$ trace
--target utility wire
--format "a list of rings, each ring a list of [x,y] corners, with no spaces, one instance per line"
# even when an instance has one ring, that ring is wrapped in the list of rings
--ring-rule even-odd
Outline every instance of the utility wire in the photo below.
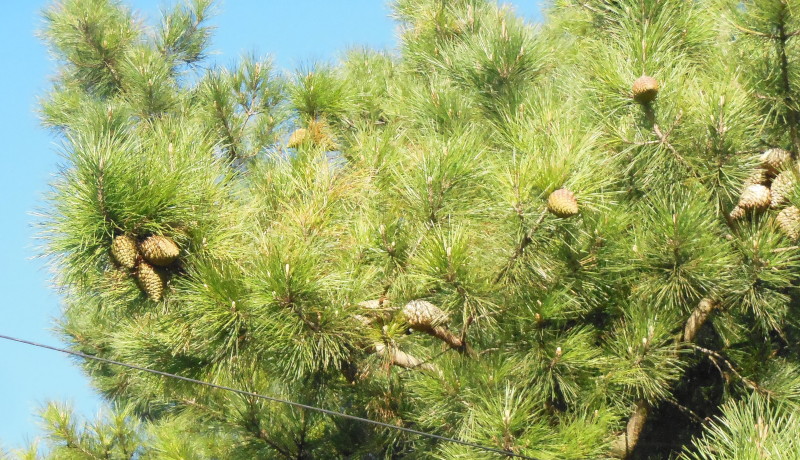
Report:
[[[319,412],[331,416],[343,418],[409,433],[442,441],[449,442],[503,455],[509,457],[520,458],[530,460],[539,460],[535,458],[470,442],[382,422],[300,403],[225,386],[161,371],[83,353],[0,334],[0,339],[11,341],[59,352],[88,359],[150,373],[226,391],[288,405],[299,408]]]

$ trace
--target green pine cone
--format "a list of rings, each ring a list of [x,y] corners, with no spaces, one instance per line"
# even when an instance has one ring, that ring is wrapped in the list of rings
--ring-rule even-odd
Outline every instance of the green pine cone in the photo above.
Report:
[[[578,214],[579,210],[578,202],[574,195],[571,191],[562,188],[551,193],[548,199],[547,206],[550,212],[559,217],[565,218],[573,216]]]
[[[167,266],[172,264],[179,256],[180,250],[176,243],[169,237],[157,235],[153,235],[144,240],[140,245],[140,249],[144,258],[149,262],[155,265],[162,266]]]
[[[160,273],[158,269],[146,262],[141,262],[138,267],[137,274],[137,280],[141,289],[145,292],[148,297],[154,301],[158,302],[162,299],[165,288],[165,280],[164,275]]]
[[[111,246],[111,253],[114,260],[122,267],[128,269],[134,268],[138,253],[136,242],[132,236],[128,235],[120,235],[115,237]]]

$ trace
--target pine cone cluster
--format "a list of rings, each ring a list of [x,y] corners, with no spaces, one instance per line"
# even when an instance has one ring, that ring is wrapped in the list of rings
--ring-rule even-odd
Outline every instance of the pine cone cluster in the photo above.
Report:
[[[167,274],[162,267],[168,267],[175,263],[181,250],[171,237],[159,235],[151,235],[138,243],[134,236],[126,234],[116,236],[112,242],[110,251],[113,259],[121,269],[132,270],[138,284],[144,293],[151,299],[155,301],[161,301],[165,290]]]
[[[647,104],[655,100],[659,90],[659,83],[655,78],[643,75],[634,81],[632,89],[634,101],[640,104]]]
[[[786,205],[797,183],[797,177],[798,169],[793,160],[790,152],[779,148],[769,148],[761,155],[759,168],[755,170],[745,182],[743,191],[737,204],[731,212],[729,216],[732,221],[742,218],[749,212],[763,211],[770,207],[776,209]]]
[[[577,215],[579,211],[578,201],[573,193],[567,189],[562,188],[551,193],[548,198],[547,206],[549,211],[558,217],[565,218]]]

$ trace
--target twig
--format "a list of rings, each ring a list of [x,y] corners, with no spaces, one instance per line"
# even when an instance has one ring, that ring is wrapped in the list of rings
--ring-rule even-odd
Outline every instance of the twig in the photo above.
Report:
[[[233,161],[238,158],[237,150],[235,145],[237,140],[234,137],[233,131],[230,126],[227,118],[223,112],[222,107],[219,101],[214,101],[214,107],[217,113],[218,119],[221,123],[223,128],[225,131],[225,135],[229,144],[229,155]]]
[[[732,25],[739,30],[748,34],[754,35],[767,38],[779,40],[779,36],[753,30],[740,25],[735,22],[731,21]]]
[[[698,423],[705,424],[711,421],[711,419],[707,417],[703,418],[690,409],[684,406],[679,403],[673,398],[666,398],[665,401],[671,404]]]
[[[717,352],[691,343],[684,344],[685,345],[723,362],[730,371],[735,375],[746,385],[755,391],[764,395],[773,396],[775,393],[760,386],[755,382],[743,376],[728,359]]]
[[[403,374],[419,367],[428,365],[432,365],[433,362],[451,350],[453,348],[447,347],[432,357],[421,361],[412,366],[405,369],[402,373]]]
[[[665,134],[661,132],[660,126],[656,123],[653,124],[653,131],[659,139],[661,144],[665,146],[679,161],[688,167],[693,175],[697,178],[697,174],[694,170],[691,165],[675,148],[668,140],[669,137],[679,122],[682,117],[682,112],[680,112],[676,118],[674,123]]]

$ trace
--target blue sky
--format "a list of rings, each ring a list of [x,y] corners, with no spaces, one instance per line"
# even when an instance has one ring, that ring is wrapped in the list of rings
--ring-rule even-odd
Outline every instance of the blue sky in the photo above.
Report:
[[[32,213],[43,206],[42,198],[60,162],[57,152],[57,138],[40,127],[35,111],[37,98],[45,94],[56,64],[50,59],[44,46],[34,35],[40,24],[39,11],[50,2],[41,0],[9,0],[4,2],[0,22],[0,124],[2,166],[0,171],[0,333],[56,345],[61,344],[51,329],[62,308],[57,293],[48,283],[48,275],[42,261],[33,258],[37,252]],[[217,3],[217,15],[210,21],[216,27],[209,61],[228,65],[247,52],[272,56],[279,68],[291,70],[308,61],[334,61],[340,52],[350,46],[367,45],[374,48],[392,48],[396,43],[395,25],[388,16],[389,8],[384,0],[224,0]],[[39,433],[35,416],[36,409],[49,399],[69,401],[84,415],[93,415],[103,405],[73,360],[58,353],[0,340],[0,446],[18,447]],[[131,0],[126,2],[152,24],[158,19],[160,6],[172,4],[165,0]],[[532,21],[539,21],[539,0],[517,0],[505,2],[513,4],[519,14]]]

